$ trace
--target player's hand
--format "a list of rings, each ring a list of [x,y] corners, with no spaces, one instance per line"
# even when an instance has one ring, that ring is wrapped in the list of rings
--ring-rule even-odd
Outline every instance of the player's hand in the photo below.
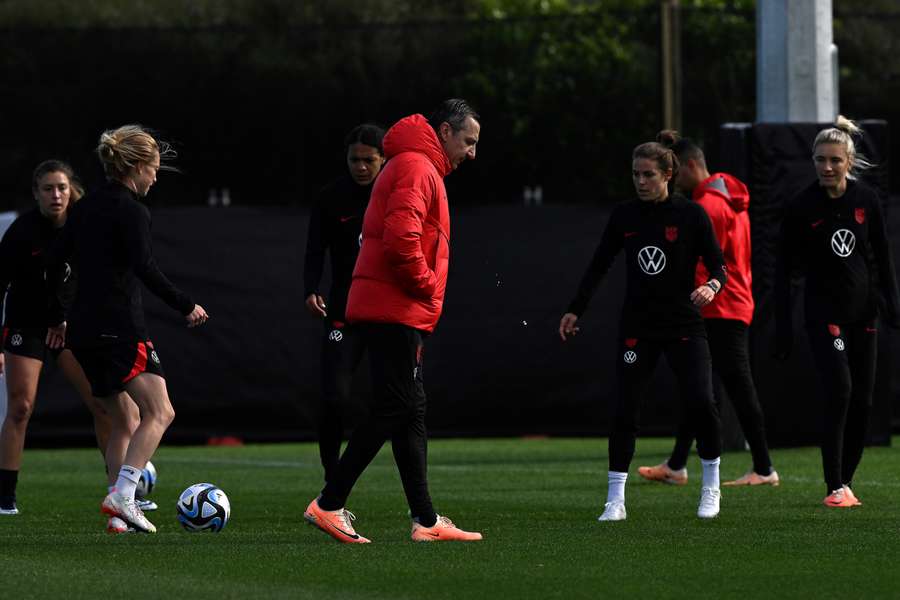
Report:
[[[690,299],[695,306],[702,307],[707,305],[712,302],[716,294],[707,284],[703,284],[692,292]]]
[[[579,317],[573,313],[565,313],[561,319],[559,327],[559,334],[563,342],[567,341],[567,336],[574,336],[581,330],[575,325]]]
[[[313,293],[308,296],[305,301],[305,304],[308,310],[313,316],[320,317],[327,317],[326,306],[323,296]]]
[[[60,324],[53,327],[48,327],[47,335],[45,342],[48,347],[52,349],[59,349],[64,348],[67,323],[64,321]]]
[[[198,304],[196,304],[190,314],[185,316],[189,328],[196,327],[205,323],[209,317],[204,308]]]

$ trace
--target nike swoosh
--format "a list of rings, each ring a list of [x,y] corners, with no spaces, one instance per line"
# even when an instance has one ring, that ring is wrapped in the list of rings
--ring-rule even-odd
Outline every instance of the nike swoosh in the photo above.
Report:
[[[39,249],[31,252],[32,257],[33,256],[37,256],[41,254],[42,252],[43,251]]]
[[[331,527],[342,534],[352,539],[359,539],[359,535],[357,534],[350,534],[330,523],[329,524],[330,528]]]
[[[436,538],[440,537],[440,534],[436,533],[428,532],[424,532],[425,534]]]
[[[625,238],[631,237],[637,235],[637,232],[625,232],[624,235]]]
[[[822,224],[824,221],[824,219],[820,219],[812,223],[810,227],[815,228]]]
[[[340,222],[343,223],[347,222],[355,218],[354,214],[350,216],[343,217],[339,217]]]

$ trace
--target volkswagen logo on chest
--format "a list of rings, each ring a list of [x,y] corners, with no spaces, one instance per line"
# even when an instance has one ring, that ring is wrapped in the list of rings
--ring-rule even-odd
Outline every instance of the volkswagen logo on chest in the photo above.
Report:
[[[666,265],[666,257],[663,250],[655,246],[645,246],[638,252],[638,263],[641,269],[645,274],[654,275],[661,273],[664,269]]]
[[[624,355],[624,361],[628,364],[632,364],[637,361],[637,356],[635,352],[631,350],[627,350]]]
[[[831,246],[836,255],[843,258],[849,257],[855,247],[855,236],[849,229],[839,229],[831,236]]]

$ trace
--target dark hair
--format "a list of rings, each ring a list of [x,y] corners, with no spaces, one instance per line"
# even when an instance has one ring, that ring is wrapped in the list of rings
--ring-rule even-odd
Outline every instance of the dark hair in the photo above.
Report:
[[[463,99],[449,99],[444,101],[428,115],[428,122],[435,131],[439,130],[441,124],[447,122],[455,133],[464,127],[466,119],[470,117],[478,122],[481,118],[472,107]]]
[[[70,202],[77,202],[84,194],[84,189],[78,180],[72,167],[67,163],[63,161],[55,159],[51,159],[41,162],[34,170],[32,176],[32,190],[38,190],[39,181],[45,174],[60,172],[66,175],[69,181],[70,195]]]
[[[662,130],[657,135],[657,140],[664,146],[671,149],[675,154],[680,164],[684,163],[688,160],[693,160],[704,167],[706,166],[705,155],[701,147],[690,138],[681,137],[676,130]]]
[[[384,155],[383,146],[384,129],[379,126],[374,124],[367,123],[356,126],[345,136],[344,143],[345,150],[354,144],[359,143],[378,149],[379,154]]]
[[[652,142],[648,142],[638,145],[634,150],[632,156],[632,160],[640,158],[654,160],[663,173],[672,170],[672,180],[674,180],[679,168],[679,162],[678,158],[673,150],[664,144],[672,142],[670,135],[661,135],[668,132],[662,132],[657,137],[658,141]]]

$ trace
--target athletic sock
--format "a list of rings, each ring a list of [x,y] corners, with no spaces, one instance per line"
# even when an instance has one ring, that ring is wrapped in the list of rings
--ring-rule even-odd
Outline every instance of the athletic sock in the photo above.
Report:
[[[702,469],[702,486],[714,489],[720,489],[720,483],[719,469],[720,463],[720,457],[711,460],[701,459]]]
[[[628,476],[627,472],[622,472],[608,471],[608,489],[607,502],[624,502],[625,498],[625,484]]]
[[[132,500],[134,499],[136,487],[140,479],[141,474],[141,470],[128,465],[122,465],[115,486],[115,490],[123,496]]]
[[[437,522],[437,514],[433,514],[429,517],[415,517],[413,520],[424,527],[429,528],[434,527]]]
[[[7,497],[14,499],[16,494],[17,479],[18,475],[18,470],[12,470],[0,469],[0,497],[8,498]]]

